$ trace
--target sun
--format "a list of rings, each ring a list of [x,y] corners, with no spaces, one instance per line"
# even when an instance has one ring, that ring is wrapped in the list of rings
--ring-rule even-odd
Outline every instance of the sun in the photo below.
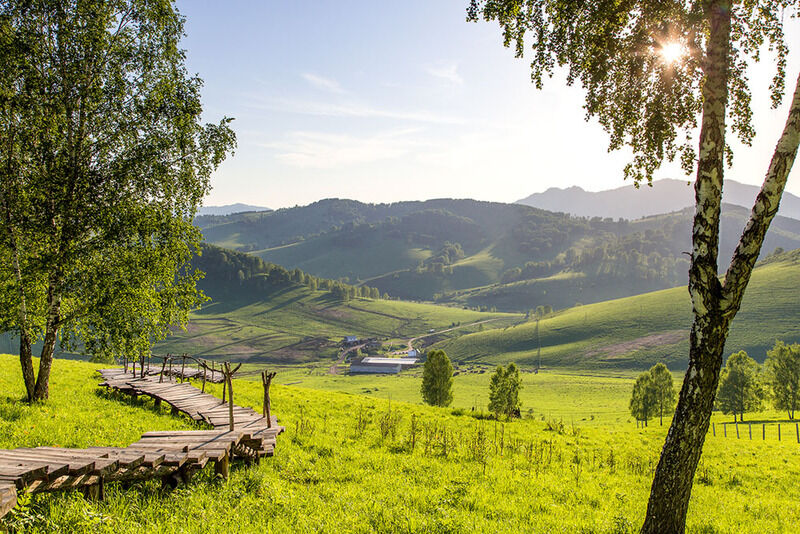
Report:
[[[675,64],[680,61],[686,53],[686,49],[680,42],[671,41],[663,44],[658,52],[664,62],[669,65]]]

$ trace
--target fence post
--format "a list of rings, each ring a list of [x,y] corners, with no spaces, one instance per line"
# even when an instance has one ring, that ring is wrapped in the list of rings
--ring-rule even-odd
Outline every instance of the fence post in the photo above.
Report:
[[[749,439],[752,440],[752,423],[748,423]]]
[[[798,425],[798,423],[796,423],[796,430],[797,442],[800,443],[800,428]]]
[[[182,384],[185,380],[185,366],[186,358],[187,354],[185,352],[182,356],[181,377],[181,382]]]
[[[781,441],[781,427],[779,422],[778,425],[778,441]]]
[[[271,428],[271,408],[270,387],[272,379],[276,376],[276,372],[269,373],[266,371],[262,371],[262,383],[264,390],[264,396],[263,400],[262,413],[267,422],[267,428]]]
[[[735,424],[736,428],[737,439],[740,439],[739,425],[737,421]]]
[[[725,437],[727,437],[727,423],[723,423],[724,438]]]
[[[713,421],[712,424],[712,435],[715,436],[716,436],[715,429],[715,425]]]
[[[762,424],[762,440],[765,440],[765,424]]]
[[[202,363],[203,373],[203,377],[202,388],[201,390],[204,394],[206,382],[206,375],[207,367],[205,363]]]

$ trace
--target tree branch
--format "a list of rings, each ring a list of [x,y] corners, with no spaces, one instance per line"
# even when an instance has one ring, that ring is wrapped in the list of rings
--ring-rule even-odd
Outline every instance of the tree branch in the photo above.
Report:
[[[762,247],[766,233],[778,210],[781,198],[800,143],[800,76],[799,74],[785,127],[776,147],[762,187],[758,195],[727,272],[723,288],[722,310],[725,315],[731,316],[738,311],[747,284]]]

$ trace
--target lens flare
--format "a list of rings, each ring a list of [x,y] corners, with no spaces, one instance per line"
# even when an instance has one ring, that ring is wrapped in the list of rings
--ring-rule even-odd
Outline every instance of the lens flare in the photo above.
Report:
[[[659,55],[666,64],[674,64],[680,61],[686,53],[685,47],[681,44],[677,42],[667,42],[662,45],[659,51]]]

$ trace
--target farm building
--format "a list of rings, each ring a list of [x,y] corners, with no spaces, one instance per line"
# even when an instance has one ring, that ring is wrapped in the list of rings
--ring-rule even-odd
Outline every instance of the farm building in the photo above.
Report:
[[[363,357],[352,361],[350,367],[350,374],[395,374],[416,364],[417,358],[397,358],[375,357]]]

